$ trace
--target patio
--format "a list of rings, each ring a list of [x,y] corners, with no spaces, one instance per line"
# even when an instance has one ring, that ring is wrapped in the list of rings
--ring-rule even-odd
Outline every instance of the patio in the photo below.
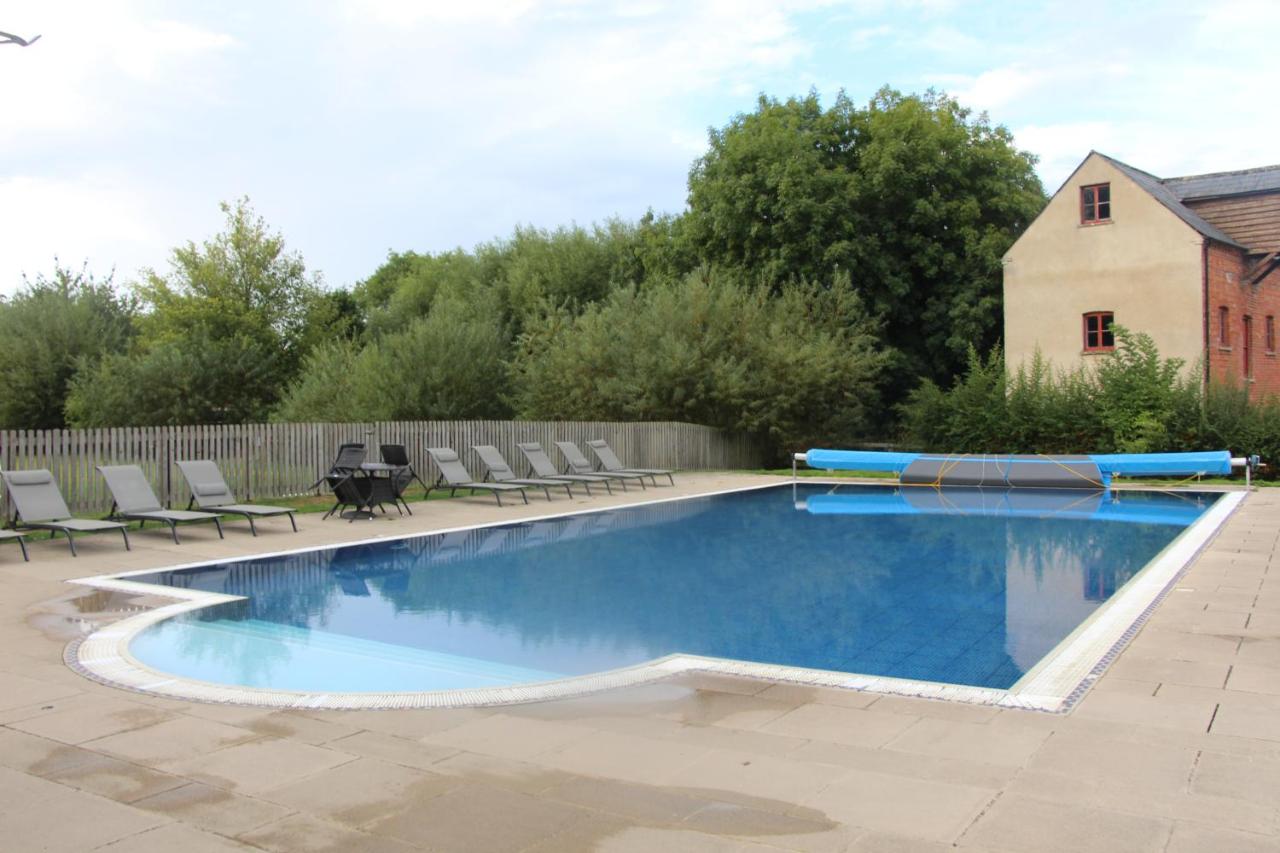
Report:
[[[431,711],[288,711],[179,702],[113,689],[82,678],[62,664],[63,648],[77,634],[153,603],[66,585],[65,579],[353,539],[546,514],[544,502],[500,508],[482,498],[433,503],[410,517],[357,525],[301,515],[299,535],[280,522],[262,523],[257,540],[231,522],[225,542],[211,529],[187,528],[178,547],[161,532],[137,534],[132,554],[109,538],[86,539],[74,561],[63,542],[33,542],[30,564],[11,546],[0,561],[0,831],[10,850],[358,851],[767,851],[1249,851],[1280,850],[1280,568],[1272,569],[1280,531],[1280,490],[1263,489],[1251,495],[1091,692],[1067,715],[1055,715],[701,675],[565,701],[499,708]],[[718,490],[766,479],[750,475],[688,474],[672,487],[572,502],[573,509]]]

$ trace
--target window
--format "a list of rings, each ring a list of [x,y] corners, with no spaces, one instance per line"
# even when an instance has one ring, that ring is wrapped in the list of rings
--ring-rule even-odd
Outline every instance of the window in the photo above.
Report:
[[[1218,310],[1219,329],[1218,330],[1218,340],[1219,346],[1225,348],[1230,346],[1229,323],[1229,309],[1225,306],[1220,306]]]
[[[1252,346],[1252,318],[1247,315],[1242,318],[1243,332],[1242,350],[1243,366],[1243,373],[1246,380],[1253,379]]]
[[[1112,325],[1114,321],[1113,312],[1091,312],[1083,315],[1084,329],[1084,351],[1088,352],[1101,351],[1109,351],[1114,349],[1114,336],[1112,330]]]
[[[1111,218],[1109,183],[1081,187],[1081,224],[1089,224],[1108,222]]]
[[[1265,319],[1264,334],[1265,332],[1265,349],[1268,354],[1274,354],[1276,350],[1275,325],[1274,316],[1268,315]]]

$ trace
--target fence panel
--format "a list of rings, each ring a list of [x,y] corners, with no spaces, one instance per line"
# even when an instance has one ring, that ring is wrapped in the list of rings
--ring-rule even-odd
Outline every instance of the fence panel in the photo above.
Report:
[[[443,446],[453,447],[478,479],[485,471],[471,447],[484,444],[497,446],[518,474],[525,475],[526,463],[515,445],[524,441],[538,441],[561,467],[563,462],[554,440],[573,440],[590,457],[585,441],[604,437],[624,461],[633,466],[695,470],[759,468],[763,465],[764,451],[748,436],[693,424],[673,422],[626,423],[505,421],[415,421],[368,423],[309,423],[169,426],[71,430],[0,430],[0,464],[6,470],[50,468],[74,513],[102,515],[108,511],[112,500],[96,467],[109,464],[138,464],[166,506],[184,507],[191,495],[174,462],[187,459],[211,459],[218,463],[229,485],[244,499],[269,499],[302,495],[330,466],[340,442],[365,442],[371,460],[377,460],[379,443],[402,443],[419,474],[430,481],[436,475],[425,448]],[[0,494],[0,507],[6,520],[12,516],[6,494]]]

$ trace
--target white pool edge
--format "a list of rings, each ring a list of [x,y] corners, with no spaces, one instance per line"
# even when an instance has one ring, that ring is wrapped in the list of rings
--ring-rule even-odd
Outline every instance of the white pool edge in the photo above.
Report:
[[[776,482],[666,498],[363,540],[81,578],[68,582],[98,589],[162,597],[175,602],[127,617],[68,644],[65,656],[67,664],[86,677],[114,687],[181,700],[278,708],[343,710],[482,707],[572,698],[612,689],[645,684],[689,673],[708,673],[786,683],[1051,712],[1068,711],[1140,629],[1156,606],[1245,498],[1246,492],[1226,492],[1197,520],[1015,684],[1005,690],[810,669],[681,654],[675,654],[630,667],[534,684],[426,692],[299,692],[223,685],[184,678],[151,669],[130,655],[129,644],[138,632],[179,614],[234,600],[237,596],[141,583],[127,578],[231,562],[262,559],[375,542],[391,541],[716,496],[779,486]]]

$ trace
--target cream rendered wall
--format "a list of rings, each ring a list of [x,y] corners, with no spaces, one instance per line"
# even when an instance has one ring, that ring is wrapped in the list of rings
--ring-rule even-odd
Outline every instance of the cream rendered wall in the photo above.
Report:
[[[1071,368],[1097,357],[1083,351],[1082,314],[1093,311],[1114,311],[1116,324],[1152,335],[1163,356],[1183,358],[1190,371],[1203,354],[1202,239],[1199,234],[1104,158],[1093,152],[1004,256],[1004,338],[1009,369],[1030,358],[1036,348],[1056,367]],[[1080,186],[1110,182],[1112,223],[1097,225],[1080,225]]]

